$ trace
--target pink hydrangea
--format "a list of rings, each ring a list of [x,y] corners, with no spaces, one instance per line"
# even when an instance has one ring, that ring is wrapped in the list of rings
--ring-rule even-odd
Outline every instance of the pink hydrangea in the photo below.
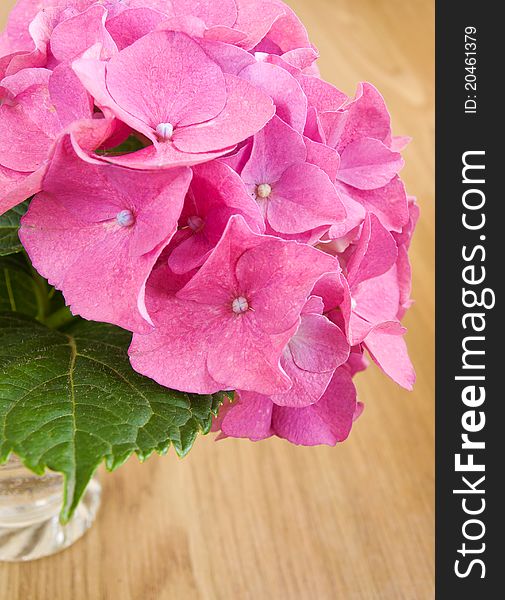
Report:
[[[134,369],[168,387],[201,395],[225,390],[229,398],[214,425],[220,436],[260,440],[275,435],[300,445],[336,444],[346,439],[362,410],[353,381],[368,365],[367,355],[395,382],[411,390],[415,377],[407,352],[401,320],[411,304],[411,273],[408,251],[419,213],[414,199],[408,196],[399,174],[404,164],[401,154],[410,139],[393,135],[385,101],[373,85],[361,82],[351,98],[319,76],[317,51],[295,13],[279,0],[19,0],[0,39],[0,215],[34,195],[19,232],[23,244],[37,271],[62,292],[74,315],[117,325],[134,332],[129,354]]]

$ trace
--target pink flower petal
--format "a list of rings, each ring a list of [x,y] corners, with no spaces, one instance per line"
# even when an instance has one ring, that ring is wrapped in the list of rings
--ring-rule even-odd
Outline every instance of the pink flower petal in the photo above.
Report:
[[[193,168],[193,178],[179,225],[184,228],[180,233],[184,235],[182,243],[175,247],[168,258],[169,267],[176,273],[185,273],[202,265],[221,237],[231,216],[237,214],[242,215],[253,231],[262,232],[264,228],[263,220],[257,204],[250,197],[241,179],[231,168],[217,161],[213,161]]]
[[[222,26],[233,27],[237,20],[238,12],[235,0],[219,0],[218,2],[214,0],[176,0],[173,4],[174,12],[176,16],[182,16],[189,15],[197,17],[203,21],[209,29],[214,26]]]
[[[305,126],[307,110],[307,99],[296,79],[285,70],[278,66],[271,64],[260,62],[245,68],[240,74],[241,77],[251,82],[254,86],[270,95],[276,107],[276,114],[298,132],[303,132]]]
[[[371,356],[381,369],[397,383],[408,390],[412,390],[415,382],[415,372],[408,356],[406,345],[403,336],[406,330],[397,322],[389,322],[381,325],[373,329],[368,335],[365,340],[365,345]]]
[[[167,296],[162,309],[151,315],[156,327],[148,336],[134,336],[130,356],[135,369],[170,387],[201,393],[212,393],[221,388],[243,389],[267,394],[289,389],[291,382],[280,366],[282,350],[298,326],[301,311],[314,281],[324,272],[334,268],[334,259],[308,247],[266,236],[256,235],[248,228],[242,217],[233,216],[222,238],[204,265],[185,287],[173,297]],[[148,297],[157,294],[156,289],[149,288]]]
[[[199,18],[192,16],[180,16],[178,17],[170,17],[159,24],[155,29],[159,31],[174,31],[183,33],[194,39],[198,38],[199,43],[207,31],[205,23]]]
[[[94,5],[84,12],[61,22],[54,29],[51,36],[51,52],[56,59],[61,62],[69,62],[88,49],[96,44],[101,46],[101,59],[108,59],[117,52],[117,47],[112,38],[105,27],[107,12],[103,6]]]
[[[359,203],[368,211],[376,215],[385,228],[392,232],[401,232],[403,227],[407,224],[409,217],[408,201],[404,185],[399,177],[394,177],[391,181],[383,187],[371,190],[361,190],[342,184],[337,184],[337,189],[340,193],[342,197],[346,196]]]
[[[300,370],[323,373],[333,371],[347,360],[350,350],[342,331],[321,314],[304,314],[301,324],[295,335],[289,343],[290,354],[294,363]]]
[[[390,147],[391,150],[395,152],[401,152],[412,142],[412,138],[408,136],[393,136]]]
[[[55,135],[61,127],[55,110],[51,111],[51,103],[48,92],[48,84],[51,72],[45,69],[28,69],[6,78],[2,81],[2,85],[15,91],[15,101],[11,104],[0,105],[0,164],[13,170],[25,172],[33,172],[40,167],[47,156]],[[22,80],[23,89],[17,87]]]
[[[153,129],[139,118],[135,117],[119,106],[111,96],[107,88],[106,75],[107,63],[96,59],[96,48],[92,48],[89,52],[72,63],[72,68],[85,88],[95,100],[96,105],[104,111],[113,115],[147,137],[155,140]]]
[[[313,289],[312,293],[316,296],[322,299],[324,306],[323,312],[326,313],[330,312],[340,307],[344,300],[345,291],[343,281],[343,276],[340,270],[336,270],[338,272],[325,274],[316,283]]]
[[[44,0],[43,7],[40,0],[19,0],[10,12],[8,22],[1,39],[5,40],[3,43],[8,50],[11,51],[30,48],[33,42],[33,39],[29,31],[29,25],[35,19],[37,14],[42,8],[47,9],[61,5],[61,0]],[[2,48],[2,42],[0,43],[0,48]]]
[[[258,131],[270,120],[274,113],[274,108],[269,97],[260,90],[241,78],[226,74],[225,78],[227,94],[226,104],[222,112],[215,118],[204,123],[179,129],[174,132],[173,141],[175,147],[182,152],[195,153],[207,152],[218,149],[229,148],[253,135]]]
[[[33,173],[30,174],[13,171],[0,165],[0,216],[36,193],[40,191],[46,167],[42,167]]]
[[[49,8],[36,14],[28,27],[29,35],[31,39],[29,43],[14,36],[6,45],[5,54],[0,50],[0,79],[7,75],[13,75],[23,69],[35,67],[42,67],[46,66],[48,57],[48,45],[53,29],[59,20],[60,10],[53,8]],[[4,39],[8,39],[7,34]]]
[[[348,279],[351,289],[367,279],[379,276],[389,270],[396,261],[397,255],[397,248],[396,243],[391,235],[381,224],[375,215],[369,214],[366,218],[363,226],[363,230],[355,251],[348,264]]]
[[[244,181],[252,188],[262,184],[267,184],[271,185],[279,180],[287,168],[299,163],[305,163],[307,152],[302,136],[277,116],[274,116],[264,128],[255,135],[251,156],[241,174]]]
[[[399,153],[391,152],[382,142],[369,138],[362,138],[347,145],[341,154],[341,162],[337,177],[341,181],[356,188],[363,190],[371,190],[380,188],[388,184],[393,178],[404,167],[404,162]]]
[[[322,444],[333,446],[347,438],[351,430],[356,409],[356,391],[352,382],[352,378],[346,368],[340,367],[335,373],[323,396],[316,404],[303,408],[274,407],[272,418],[272,427],[275,434],[295,444],[307,446],[312,446]]]
[[[341,330],[321,314],[303,314],[300,326],[286,348],[281,363],[284,369],[293,382],[291,389],[287,393],[272,395],[271,400],[279,406],[303,407],[316,403],[321,397],[329,384],[335,370],[348,359],[350,349],[345,336]]]
[[[213,344],[219,323],[215,316],[211,313],[168,294],[158,284],[158,280],[170,273],[168,269],[156,269],[148,283],[146,291],[146,304],[148,312],[155,326],[151,333],[144,335],[134,334],[129,351],[131,364],[136,371],[153,379],[162,385],[191,393],[214,393],[221,390],[223,385],[212,378],[207,369],[207,359],[208,347]]]
[[[249,160],[251,155],[253,144],[252,138],[244,143],[237,149],[219,159],[219,160],[233,169],[236,173],[242,173],[245,166]]]
[[[107,87],[111,96],[117,105],[154,130],[161,124],[167,123],[176,128],[203,122],[216,117],[224,108],[226,101],[226,87],[222,71],[205,53],[200,46],[186,35],[176,32],[157,31],[147,35],[114,56],[107,65],[106,74]]]
[[[142,37],[155,30],[155,29],[168,18],[163,13],[148,7],[140,7],[125,10],[107,21],[106,28],[120,51],[126,48]]]
[[[345,243],[344,248],[351,242],[354,237],[353,233],[363,222],[366,215],[366,211],[362,204],[358,203],[351,197],[347,194],[347,189],[337,184],[337,189],[341,201],[346,211],[346,219],[340,222],[333,224],[329,231],[329,235],[330,239],[341,240]]]
[[[326,144],[326,138],[319,115],[314,107],[308,106],[306,123],[304,130],[304,136],[316,142]]]
[[[293,68],[304,72],[308,69],[312,68],[315,64],[315,62],[319,57],[319,53],[312,47],[307,47],[303,48],[296,48],[283,53],[281,57],[283,62]]]
[[[297,16],[288,5],[278,0],[274,2],[279,8],[283,10],[284,14],[275,20],[266,36],[267,40],[278,48],[283,53],[300,48],[311,48],[311,44],[306,29]]]
[[[333,223],[341,221],[345,218],[346,213],[335,188],[326,173],[314,165],[307,163],[301,163],[288,168],[280,179],[273,187],[271,195],[267,200],[266,212],[268,221],[274,230],[284,233],[294,233],[308,231],[324,225],[330,227]]]
[[[4,79],[2,85],[8,94],[12,95],[12,100],[0,106],[0,164],[15,171],[32,172],[44,165],[48,159],[56,139],[65,131],[73,132],[77,140],[87,149],[93,149],[102,144],[112,131],[112,121],[108,119],[93,119],[92,104],[87,93],[67,65],[61,64],[52,72],[46,69],[26,69]]]
[[[158,257],[176,230],[177,222],[190,179],[190,170],[172,170],[166,173],[149,175],[107,166],[84,164],[75,153],[69,139],[65,138],[56,153],[43,184],[44,192],[36,196],[22,222],[20,237],[36,269],[56,287],[62,290],[66,300],[74,312],[88,319],[110,322],[131,330],[144,331],[150,327],[146,323],[149,319],[144,303],[144,290],[147,279]],[[137,190],[141,187],[143,191],[142,199],[138,197]]]
[[[324,144],[319,143],[312,140],[307,137],[304,137],[304,141],[307,149],[307,162],[315,165],[322,169],[328,176],[332,182],[335,182],[340,166],[340,156],[335,150]]]
[[[198,39],[198,43],[206,53],[214,62],[220,66],[224,73],[238,76],[243,69],[256,63],[254,56],[239,47],[217,41],[202,39]]]
[[[85,118],[92,119],[93,115],[93,102],[90,97],[71,68],[68,64],[61,64],[54,69],[49,80],[48,85],[49,94],[61,125],[62,127],[66,127],[74,122]]]
[[[238,438],[247,438],[253,441],[259,441],[270,437],[273,433],[271,426],[273,404],[269,398],[256,393],[246,392],[236,393],[236,400],[234,404],[230,405],[221,423],[221,430],[226,436]]]
[[[117,156],[105,154],[99,158],[101,161],[137,170],[166,170],[167,168],[191,166],[204,163],[220,157],[230,152],[231,148],[225,148],[214,152],[198,153],[185,152],[178,150],[174,144],[170,142],[156,146],[149,146],[133,153]]]
[[[372,138],[380,141],[389,147],[391,140],[391,132],[390,117],[382,97],[375,87],[368,83],[363,83],[359,86],[354,100],[337,112],[324,112],[320,116],[328,145],[332,146],[340,152],[350,143],[364,137]]]
[[[347,96],[331,84],[317,77],[303,75],[299,75],[298,80],[308,100],[309,106],[314,107],[319,112],[337,111],[342,108],[347,100]]]
[[[397,314],[400,303],[400,290],[396,265],[395,265],[385,273],[379,276],[364,281],[352,289],[352,296],[355,303],[355,311],[356,315],[365,320],[373,326],[382,322],[396,319]]]
[[[401,320],[412,303],[410,298],[412,289],[412,271],[406,246],[399,246],[398,251],[398,258],[396,268],[397,279],[399,290],[399,309],[396,316],[398,320]]]
[[[246,50],[250,50],[256,46],[265,36],[278,18],[285,14],[285,8],[281,5],[273,0],[235,0],[238,12],[237,18],[235,23],[232,27],[228,27],[224,24],[210,28],[206,35],[207,38],[226,42],[239,45]]]

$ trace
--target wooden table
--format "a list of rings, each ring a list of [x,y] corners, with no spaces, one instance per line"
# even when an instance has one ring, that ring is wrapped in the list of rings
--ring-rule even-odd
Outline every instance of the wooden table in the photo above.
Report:
[[[0,600],[427,600],[433,597],[434,577],[433,488],[434,440],[433,381],[434,147],[433,82],[434,10],[431,0],[294,0],[290,2],[304,20],[321,54],[322,74],[350,94],[359,80],[370,80],[382,90],[390,107],[396,132],[416,138],[406,153],[405,179],[411,192],[418,196],[423,212],[413,249],[415,305],[407,318],[408,340],[419,379],[414,394],[402,391],[374,368],[358,379],[359,393],[367,408],[348,442],[337,448],[300,449],[277,439],[256,445],[245,441],[214,442],[210,437],[199,441],[191,455],[181,462],[174,455],[139,465],[135,459],[115,474],[105,476],[105,496],[98,522],[86,537],[65,553],[30,564],[0,565]],[[0,21],[4,19],[14,0],[1,0]]]

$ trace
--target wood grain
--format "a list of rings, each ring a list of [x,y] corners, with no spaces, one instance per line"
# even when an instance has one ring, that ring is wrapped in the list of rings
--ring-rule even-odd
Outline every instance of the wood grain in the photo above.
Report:
[[[105,476],[105,498],[97,524],[86,537],[65,553],[30,564],[0,565],[0,600],[240,600],[426,600],[434,596],[433,470],[434,458],[433,396],[434,148],[433,79],[434,57],[434,9],[431,0],[292,0],[291,5],[301,15],[322,55],[322,74],[350,94],[358,81],[369,80],[381,89],[391,110],[396,133],[411,135],[416,139],[406,153],[405,180],[422,205],[422,217],[412,251],[416,303],[407,319],[409,345],[419,379],[414,394],[403,392],[374,368],[358,378],[359,393],[367,408],[348,442],[337,448],[300,449],[278,440],[257,444],[240,441],[215,442],[210,438],[199,441],[193,453],[184,462],[170,456],[140,465],[135,459],[115,474]],[[0,22],[14,1],[0,0]]]

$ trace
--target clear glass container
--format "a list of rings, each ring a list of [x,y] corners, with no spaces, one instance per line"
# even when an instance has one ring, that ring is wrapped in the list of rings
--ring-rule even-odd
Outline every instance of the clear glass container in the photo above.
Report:
[[[63,493],[63,475],[49,471],[40,477],[27,470],[16,457],[12,456],[6,464],[0,466],[0,561],[29,561],[53,554],[68,547],[80,538],[94,522],[100,502],[101,487],[97,476],[92,480],[71,521],[63,526],[59,520],[59,513],[62,505]]]

